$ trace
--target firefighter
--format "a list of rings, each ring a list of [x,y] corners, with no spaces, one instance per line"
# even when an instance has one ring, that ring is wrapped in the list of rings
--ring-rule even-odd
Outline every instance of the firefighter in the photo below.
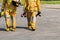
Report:
[[[20,3],[16,1],[19,1],[17,0],[3,0],[2,6],[1,10],[4,11],[4,15],[6,23],[7,29],[6,27],[6,31],[10,31],[10,27],[12,31],[15,31],[16,27],[16,6],[17,8]],[[10,25],[12,24],[12,29]]]
[[[26,17],[27,16],[27,12],[25,10],[23,14],[21,14],[21,17]],[[39,10],[38,13],[37,12],[36,17],[39,16],[41,16],[41,12]]]
[[[40,0],[24,0],[24,12],[28,13],[25,15],[27,15],[28,27],[30,30],[31,28],[33,32],[34,31],[36,30],[36,17],[38,12],[40,14],[41,13],[40,10]]]

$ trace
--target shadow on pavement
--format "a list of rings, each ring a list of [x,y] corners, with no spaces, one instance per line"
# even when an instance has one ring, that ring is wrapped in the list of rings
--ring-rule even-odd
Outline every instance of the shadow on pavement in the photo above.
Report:
[[[17,26],[16,29],[24,29],[32,31],[32,30],[27,27],[23,27]],[[0,31],[6,31],[6,29],[4,28],[0,28]]]
[[[33,31],[27,27],[22,27],[18,26],[15,28],[24,29],[28,30]]]
[[[7,31],[3,28],[0,28],[0,31]]]

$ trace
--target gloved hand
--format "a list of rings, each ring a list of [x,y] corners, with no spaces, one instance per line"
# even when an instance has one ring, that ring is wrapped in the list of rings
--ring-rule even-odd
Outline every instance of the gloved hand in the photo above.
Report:
[[[1,17],[1,11],[0,13],[0,19]]]
[[[21,13],[21,17],[26,17],[27,15],[27,13],[25,11],[22,15]]]
[[[25,9],[22,15],[21,13],[21,17],[27,17],[27,11]]]
[[[19,3],[15,1],[12,1],[12,4],[16,7],[20,6],[19,5]]]
[[[19,4],[21,5],[20,1]]]
[[[0,14],[0,18],[1,16],[1,12],[5,11],[4,10],[2,7]]]
[[[5,10],[3,9],[2,7],[1,12]]]
[[[2,8],[0,13],[0,17],[4,16],[4,9]]]
[[[39,10],[36,16],[41,16],[41,12]]]

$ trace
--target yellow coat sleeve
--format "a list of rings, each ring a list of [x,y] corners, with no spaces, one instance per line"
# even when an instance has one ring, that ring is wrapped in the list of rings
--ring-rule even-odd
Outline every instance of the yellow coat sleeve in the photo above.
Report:
[[[22,4],[22,0],[19,0],[21,4]]]
[[[22,0],[19,0],[19,3],[22,4]]]
[[[24,0],[24,10],[26,10],[27,2],[28,1]]]
[[[37,6],[39,12],[40,10],[40,0],[37,0]]]
[[[5,6],[5,5],[7,1],[8,0],[3,0],[2,5],[3,10]]]

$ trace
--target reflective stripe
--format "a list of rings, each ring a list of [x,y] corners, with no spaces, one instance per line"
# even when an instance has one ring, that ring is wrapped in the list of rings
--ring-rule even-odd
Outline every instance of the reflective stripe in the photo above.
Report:
[[[19,0],[15,0],[18,2],[19,2]]]
[[[12,1],[18,2],[21,0],[14,0]]]
[[[35,24],[36,20],[36,17],[32,16],[31,18],[31,22],[34,22]]]

